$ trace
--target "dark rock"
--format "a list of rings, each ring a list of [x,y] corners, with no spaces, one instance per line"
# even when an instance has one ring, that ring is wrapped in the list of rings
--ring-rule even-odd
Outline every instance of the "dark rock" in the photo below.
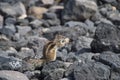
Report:
[[[117,12],[112,12],[109,14],[108,15],[108,19],[110,19],[114,24],[119,25],[120,25],[120,13],[116,11]]]
[[[25,35],[30,31],[32,30],[30,26],[16,26],[17,30],[20,35]]]
[[[43,15],[45,17],[43,17],[45,20],[43,24],[43,26],[48,27],[52,26],[56,26],[60,25],[60,21],[61,20],[57,19],[57,15],[54,13],[47,13]],[[47,24],[49,25],[46,25]]]
[[[39,76],[40,78],[41,72],[37,70],[33,71],[27,71],[23,73],[30,79],[32,79],[35,80],[33,79],[38,80]]]
[[[4,28],[0,29],[0,34],[4,34],[5,35],[9,38],[13,37],[15,33],[15,32],[8,28]]]
[[[19,72],[15,71],[2,70],[0,72],[0,80],[29,80],[25,75]]]
[[[27,38],[28,39],[28,43],[27,46],[31,49],[33,49],[35,53],[35,57],[37,58],[41,58],[42,56],[43,48],[45,44],[46,44],[48,40],[45,38],[40,37],[36,36],[32,36]]]
[[[80,54],[78,56],[76,55],[78,57],[80,57],[78,58],[82,61],[80,62],[87,63],[87,61],[95,62],[94,61],[94,59],[92,59],[94,55],[95,56],[100,55],[98,54],[100,53],[96,54],[90,52],[86,52],[82,54],[77,53]]]
[[[15,25],[28,26],[29,22],[28,19],[18,19],[15,24]]]
[[[107,23],[103,23],[103,22],[99,24],[98,24],[95,34],[94,39],[91,44],[91,50],[94,52],[99,52],[108,51],[119,52],[120,51],[119,46],[119,41],[120,41],[119,37],[120,33],[118,32],[120,32],[118,28],[115,26]]]
[[[84,20],[88,19],[95,14],[97,10],[97,6],[95,2],[91,0],[84,0],[86,1],[78,0],[68,0],[70,1],[66,1],[64,5],[65,7],[65,8],[62,15],[63,16],[63,20],[65,21],[74,20],[80,21],[78,20]]]
[[[8,4],[10,3],[0,3],[0,11],[5,15],[3,16],[8,16],[6,15],[11,16],[15,16],[19,17],[26,14],[26,11],[24,5],[20,2],[17,3],[13,5]]]
[[[44,65],[41,73],[42,73],[42,76],[45,80],[57,80],[62,78],[66,67],[64,63],[65,62],[57,61],[52,61],[54,62],[50,62]],[[55,78],[56,79],[54,79],[54,78]]]
[[[72,21],[66,22],[64,26],[69,27],[78,27],[83,28],[83,30],[81,29],[83,32],[83,34],[86,30],[88,34],[87,33],[87,37],[89,35],[93,36],[95,32],[96,27],[95,29],[94,24],[92,21],[88,20],[86,20],[85,23],[76,21]]]
[[[13,70],[22,71],[20,72],[28,70],[32,70],[35,68],[33,66],[25,62],[20,59],[13,57],[4,57],[0,56],[0,70]]]
[[[102,2],[107,3],[116,3],[116,0],[101,0]]]
[[[66,62],[72,62],[72,63],[76,61],[80,61],[79,58],[74,54],[76,53],[72,53],[72,52],[68,54],[66,58]]]
[[[26,47],[22,47],[19,53],[16,53],[23,59],[29,57],[34,57],[35,55],[34,51],[32,50],[34,49],[30,49]]]
[[[98,62],[94,63],[96,62],[89,62],[85,64],[81,63],[77,63],[77,62],[73,64],[67,69],[67,70],[65,74],[67,75],[65,76],[69,76],[71,79],[72,80],[82,80],[80,79],[85,80],[100,80],[104,79],[105,80],[109,80],[110,72],[109,67],[105,65]]]
[[[64,69],[56,69],[49,74],[49,75],[44,78],[44,80],[58,80],[62,78],[65,71]]]
[[[88,38],[83,36],[79,37],[78,38],[78,39],[74,41],[73,41],[71,50],[75,52],[76,52],[76,51],[80,53],[84,53],[84,50],[87,51],[87,49],[90,49],[90,45],[92,41],[92,38]]]
[[[9,58],[11,57],[4,57],[0,56],[0,66],[1,64],[0,69],[3,70],[19,70],[20,68],[21,66],[22,68],[22,61],[21,60],[17,58],[11,58],[13,57]]]
[[[5,20],[5,24],[8,25],[12,25],[16,23],[16,18],[12,17],[7,17]]]
[[[3,17],[4,16],[0,15],[0,30],[3,26]]]
[[[104,64],[110,66],[113,71],[120,72],[120,59],[117,54],[116,54],[112,52],[107,51],[109,52],[104,52],[97,57],[99,57],[97,61],[99,61]]]
[[[1,50],[5,50],[9,49],[12,45],[11,41],[5,36],[4,35],[0,35],[0,48]]]
[[[14,35],[16,33],[16,29],[14,25],[12,24],[4,26],[4,27],[8,29],[9,29],[14,32]]]
[[[12,42],[12,48],[13,46],[16,50],[21,51],[19,50],[23,47],[26,47],[28,43],[28,40],[25,40],[22,36],[18,41]]]
[[[41,27],[41,25],[44,23],[42,21],[38,20],[32,20],[34,21],[30,22],[29,26],[30,25],[33,29]]]
[[[44,13],[43,18],[46,19],[53,19],[51,20],[57,19],[57,15],[54,13],[49,13],[51,12],[47,13]]]

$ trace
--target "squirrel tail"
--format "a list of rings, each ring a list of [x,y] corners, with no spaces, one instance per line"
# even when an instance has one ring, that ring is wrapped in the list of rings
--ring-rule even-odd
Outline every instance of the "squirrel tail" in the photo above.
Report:
[[[38,66],[44,64],[42,63],[46,63],[46,60],[44,59],[31,59],[27,60],[27,62],[35,66]]]

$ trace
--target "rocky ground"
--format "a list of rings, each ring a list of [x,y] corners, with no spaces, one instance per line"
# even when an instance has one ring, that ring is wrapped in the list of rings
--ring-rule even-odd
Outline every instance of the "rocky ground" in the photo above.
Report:
[[[0,80],[120,80],[120,23],[120,0],[0,0]],[[26,62],[25,59],[30,58],[42,58],[42,53],[43,47],[48,40],[52,40],[58,33],[67,37],[73,41],[57,51],[57,60],[52,62],[47,63],[43,65],[40,65],[36,67]]]

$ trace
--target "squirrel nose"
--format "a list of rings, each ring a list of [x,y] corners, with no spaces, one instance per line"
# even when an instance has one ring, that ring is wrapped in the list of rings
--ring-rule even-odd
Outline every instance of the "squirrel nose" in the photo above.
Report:
[[[73,39],[69,39],[69,42],[73,42]]]

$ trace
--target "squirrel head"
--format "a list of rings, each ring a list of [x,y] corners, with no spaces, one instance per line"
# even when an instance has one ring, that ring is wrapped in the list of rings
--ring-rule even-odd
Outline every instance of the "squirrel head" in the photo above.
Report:
[[[61,47],[65,46],[65,44],[69,43],[70,40],[68,40],[70,39],[66,37],[61,35],[56,35],[54,41],[53,41],[56,45],[57,47]]]

